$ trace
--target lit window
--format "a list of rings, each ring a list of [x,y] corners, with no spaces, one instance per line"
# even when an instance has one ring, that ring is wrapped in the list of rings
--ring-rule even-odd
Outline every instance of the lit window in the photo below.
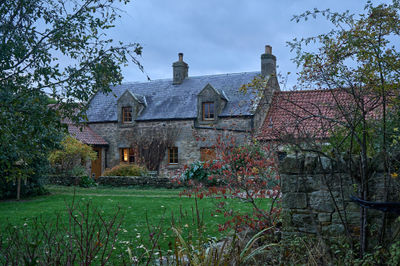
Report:
[[[132,107],[123,107],[122,110],[122,122],[124,123],[128,123],[132,122]]]
[[[215,115],[214,102],[204,102],[202,105],[202,114],[203,120],[213,120],[215,119]]]
[[[168,158],[169,164],[178,164],[178,148],[176,147],[172,147],[168,149]]]
[[[200,156],[201,154],[200,160],[204,162],[211,161],[215,160],[216,159],[216,155],[215,150],[214,148],[200,148]]]
[[[130,148],[124,148],[120,149],[120,160],[121,162],[130,163],[134,163],[135,161],[135,156],[134,149]]]

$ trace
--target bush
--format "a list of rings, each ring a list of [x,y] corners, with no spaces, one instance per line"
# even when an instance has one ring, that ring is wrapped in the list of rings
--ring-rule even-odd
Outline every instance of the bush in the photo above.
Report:
[[[105,215],[102,210],[92,204],[90,201],[86,203],[72,201],[71,205],[67,205],[65,213],[56,213],[53,222],[49,222],[49,217],[34,218],[22,226],[17,226],[10,223],[0,232],[0,265],[106,265],[111,260],[117,259],[115,247],[123,218],[119,207],[110,214]],[[65,224],[64,220],[68,220]]]
[[[96,186],[97,185],[93,178],[92,178],[88,176],[82,176],[80,177],[79,186],[82,187],[87,188]]]
[[[194,180],[200,182],[205,185],[208,186],[214,186],[219,184],[218,181],[220,181],[216,178],[217,174],[221,171],[215,170],[211,170],[211,167],[214,162],[210,162],[206,163],[199,161],[195,161],[195,162],[188,166],[188,168],[183,172],[182,177],[185,181],[189,181]]]
[[[27,172],[23,177],[21,181],[21,188],[20,195],[22,198],[26,197],[30,197],[48,194],[49,192],[42,186],[41,182],[42,178],[46,175],[49,169],[47,158],[43,156],[34,159],[30,164],[30,165],[23,169]],[[5,199],[16,198],[17,194],[17,177],[9,178],[6,174],[5,178],[0,178],[0,199]],[[0,177],[1,175],[1,169],[0,171]]]
[[[52,165],[56,170],[56,173],[67,173],[74,176],[80,176],[73,173],[76,169],[75,168],[85,164],[89,160],[96,160],[96,154],[91,147],[70,136],[66,136],[61,143],[62,145],[62,150],[53,150],[49,156],[49,160]]]
[[[145,168],[135,164],[121,164],[107,170],[103,173],[103,176],[141,176],[147,174],[147,170]]]
[[[78,166],[73,167],[71,171],[70,170],[70,175],[76,177],[81,177],[88,176],[88,172],[86,168],[80,165],[76,165]]]

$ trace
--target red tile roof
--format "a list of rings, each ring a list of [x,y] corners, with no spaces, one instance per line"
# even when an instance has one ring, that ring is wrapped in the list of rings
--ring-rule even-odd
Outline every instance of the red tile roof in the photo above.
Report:
[[[354,103],[349,94],[346,94],[338,90],[330,90],[282,91],[275,93],[273,97],[272,102],[257,138],[260,140],[281,140],[289,138],[326,138],[334,127],[344,121],[346,115],[351,115],[351,103]],[[339,110],[336,106],[346,106],[346,113]]]
[[[74,137],[78,140],[85,144],[92,145],[108,145],[107,141],[106,141],[100,136],[93,131],[90,127],[81,125],[83,126],[80,127],[75,125],[71,123],[67,123],[68,129],[69,134]]]
[[[89,126],[83,125],[83,124],[79,126],[74,123],[70,118],[66,117],[64,117],[61,121],[62,124],[66,124],[67,125],[69,134],[78,140],[85,144],[90,145],[108,145],[108,142],[102,137],[93,131]],[[59,104],[48,104],[49,108],[57,109],[59,108]],[[76,108],[75,113],[79,112]]]

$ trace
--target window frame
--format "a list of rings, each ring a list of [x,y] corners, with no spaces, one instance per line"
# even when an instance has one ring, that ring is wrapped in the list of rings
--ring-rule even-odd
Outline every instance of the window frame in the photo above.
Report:
[[[215,102],[202,102],[202,120],[205,121],[214,121],[216,116],[215,107]],[[211,114],[210,109],[210,108],[211,104],[213,108],[213,112]],[[211,115],[213,116],[212,118],[210,117]],[[208,109],[205,108],[208,107]]]
[[[133,108],[130,106],[129,106],[122,107],[122,111],[121,109],[122,115],[122,122],[123,124],[132,123],[133,121]]]
[[[120,148],[120,161],[121,163],[125,163],[132,164],[136,162],[135,157],[135,152],[133,148]],[[125,151],[127,151],[127,158],[125,161]]]
[[[200,161],[205,162],[213,161],[216,160],[216,152],[215,148],[211,147],[201,147],[200,150]],[[205,155],[204,157],[211,157],[209,158],[203,158],[203,154]],[[206,154],[208,153],[213,153],[211,154]],[[208,160],[203,160],[206,159]]]
[[[171,165],[177,165],[179,162],[179,151],[178,147],[174,146],[175,147],[169,147],[168,150],[168,164]]]

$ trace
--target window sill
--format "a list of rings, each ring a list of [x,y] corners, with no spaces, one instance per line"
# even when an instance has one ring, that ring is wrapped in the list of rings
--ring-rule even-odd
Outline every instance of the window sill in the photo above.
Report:
[[[119,127],[131,127],[135,126],[136,122],[135,124],[135,121],[130,122],[128,123],[129,122],[122,123],[124,122],[119,122]]]
[[[177,163],[175,163],[175,164],[169,163],[167,167],[169,169],[178,169],[179,168],[179,164]]]

